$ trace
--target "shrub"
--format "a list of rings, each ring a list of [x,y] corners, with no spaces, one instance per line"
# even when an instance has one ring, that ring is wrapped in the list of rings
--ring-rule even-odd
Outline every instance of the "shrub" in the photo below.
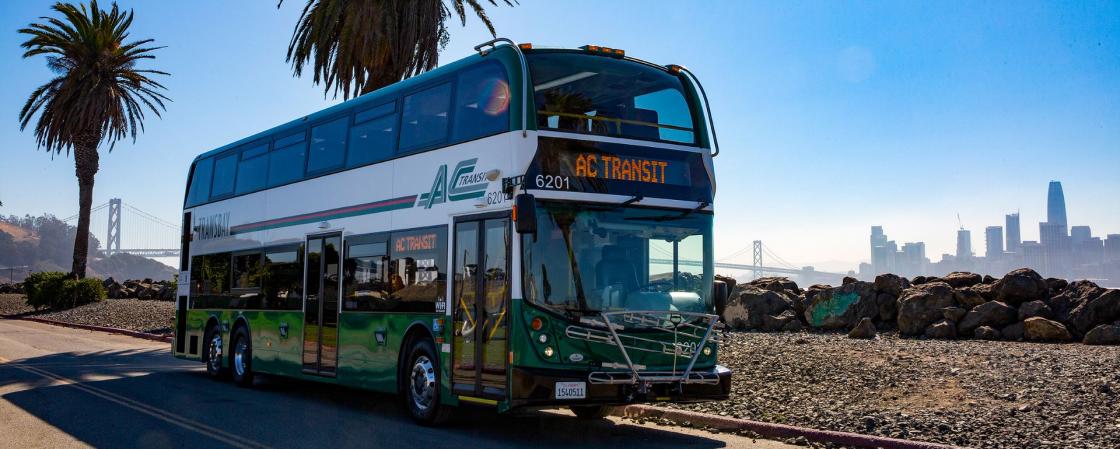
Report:
[[[27,305],[37,309],[48,308],[52,308],[53,303],[63,295],[63,285],[67,277],[66,273],[56,272],[37,272],[29,275],[25,280],[25,287],[26,301]]]
[[[80,280],[72,280],[67,274],[59,272],[41,272],[30,275],[25,281],[26,297],[26,304],[37,309],[48,308],[54,310],[62,310],[98,301],[106,298],[106,292],[101,280],[94,278],[88,278]]]

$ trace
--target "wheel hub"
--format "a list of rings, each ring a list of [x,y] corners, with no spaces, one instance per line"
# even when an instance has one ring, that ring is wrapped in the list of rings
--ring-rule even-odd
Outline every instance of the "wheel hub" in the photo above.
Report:
[[[220,333],[215,333],[211,339],[208,357],[208,364],[214,372],[221,368],[222,348],[222,339]]]
[[[422,355],[415,360],[410,378],[410,393],[413,404],[420,410],[426,410],[433,405],[432,403],[436,393],[436,374],[432,363],[427,357]]]
[[[235,347],[234,358],[234,369],[238,376],[243,376],[246,371],[245,359],[246,357],[247,344],[241,339]]]

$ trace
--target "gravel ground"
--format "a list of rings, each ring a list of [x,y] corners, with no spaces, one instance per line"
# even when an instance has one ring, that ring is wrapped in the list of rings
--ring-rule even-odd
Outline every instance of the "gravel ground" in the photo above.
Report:
[[[72,323],[113,327],[158,334],[170,334],[174,311],[174,302],[166,301],[127,299],[107,299],[96,303],[58,312],[46,311],[31,313],[32,309],[24,305],[22,295],[0,295],[0,315],[25,313],[29,316]]]
[[[875,340],[852,340],[843,334],[731,332],[719,360],[734,371],[732,398],[724,402],[674,405],[686,409],[753,420],[983,448],[1120,448],[1120,347],[1005,342],[902,339],[888,333]]]

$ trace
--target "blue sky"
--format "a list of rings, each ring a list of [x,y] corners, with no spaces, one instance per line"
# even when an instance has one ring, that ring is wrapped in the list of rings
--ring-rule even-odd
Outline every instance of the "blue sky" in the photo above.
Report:
[[[594,43],[626,49],[627,54],[659,63],[685,64],[701,77],[712,99],[723,150],[717,161],[717,257],[728,255],[758,239],[790,263],[838,269],[868,258],[869,225],[879,224],[898,242],[926,240],[931,258],[954,249],[958,213],[973,233],[973,248],[983,248],[983,226],[1001,224],[1005,213],[1021,209],[1024,239],[1037,239],[1037,222],[1044,220],[1047,182],[1055,178],[1064,184],[1070,223],[1091,225],[1095,235],[1120,232],[1120,2],[936,1],[809,2],[547,1],[523,0],[521,6],[488,8],[500,35],[540,45],[573,47]],[[186,169],[194,155],[340,101],[329,98],[308,78],[294,79],[283,55],[302,1],[290,0],[278,10],[273,0],[247,2],[119,2],[136,10],[133,38],[152,38],[166,47],[149,66],[173,73],[165,82],[173,101],[163,119],[150,118],[138,142],[121,141],[112,153],[103,155],[93,204],[115,197],[174,223],[179,215]],[[71,161],[36,150],[31,134],[19,132],[16,114],[30,92],[51,77],[41,58],[22,60],[17,29],[48,12],[49,2],[29,1],[0,4],[0,60],[5,61],[0,93],[0,156],[0,214],[51,213],[64,217],[76,212],[77,189]],[[452,23],[452,40],[440,58],[445,64],[464,56],[489,36],[475,19],[464,28]]]

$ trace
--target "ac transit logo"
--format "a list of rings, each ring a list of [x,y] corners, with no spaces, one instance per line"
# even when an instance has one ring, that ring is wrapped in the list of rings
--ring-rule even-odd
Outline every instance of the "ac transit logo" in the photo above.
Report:
[[[489,182],[497,179],[501,172],[497,169],[486,172],[475,173],[477,158],[473,158],[457,163],[449,179],[446,164],[441,165],[437,171],[435,179],[429,192],[421,194],[416,206],[422,206],[427,209],[435,205],[450,201],[457,201],[482,197],[485,193]]]

